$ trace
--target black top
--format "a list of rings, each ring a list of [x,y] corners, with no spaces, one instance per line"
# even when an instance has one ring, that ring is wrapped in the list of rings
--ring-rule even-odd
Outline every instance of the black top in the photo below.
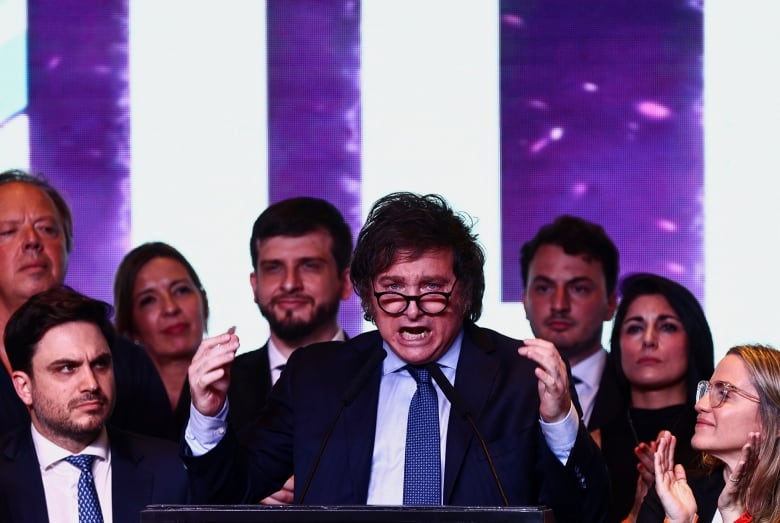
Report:
[[[634,453],[635,446],[640,442],[648,443],[655,440],[660,430],[668,430],[676,436],[675,462],[682,464],[687,468],[695,466],[700,454],[691,448],[690,442],[693,435],[696,421],[696,413],[691,405],[677,405],[658,409],[646,409],[630,408],[623,414],[601,429],[601,446],[609,471],[612,490],[612,498],[609,522],[620,522],[632,508],[638,477],[637,465],[638,461]]]
[[[710,471],[700,467],[694,470],[687,470],[687,481],[694,495],[697,505],[697,513],[702,523],[708,523],[712,521],[717,509],[717,500],[725,485],[725,481],[723,477],[723,466]],[[651,489],[642,505],[637,518],[637,523],[663,523],[665,516],[665,512],[655,489]]]
[[[4,367],[0,366],[0,435],[4,434],[17,427],[30,424],[29,412],[16,393],[10,376],[6,371]]]

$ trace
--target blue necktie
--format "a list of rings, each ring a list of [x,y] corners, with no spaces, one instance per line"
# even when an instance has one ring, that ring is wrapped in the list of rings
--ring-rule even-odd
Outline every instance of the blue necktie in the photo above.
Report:
[[[103,523],[103,519],[99,501],[96,490],[92,473],[92,465],[96,456],[90,455],[74,455],[64,458],[67,462],[78,468],[81,472],[78,483],[78,501],[79,523]]]
[[[437,394],[432,384],[428,370],[407,365],[407,369],[417,383],[417,390],[413,396],[409,407],[405,456],[403,505],[441,505],[441,465],[439,420]]]

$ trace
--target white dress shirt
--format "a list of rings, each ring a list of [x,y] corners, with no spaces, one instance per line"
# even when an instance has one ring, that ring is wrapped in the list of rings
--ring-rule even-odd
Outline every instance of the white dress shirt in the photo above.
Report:
[[[571,367],[571,372],[572,376],[579,379],[579,383],[575,383],[575,387],[583,413],[583,421],[587,425],[593,412],[596,397],[607,360],[607,351],[602,348],[592,355]]]
[[[78,522],[78,483],[81,473],[80,469],[63,460],[73,453],[56,445],[38,432],[35,427],[31,426],[33,443],[39,463],[46,501],[49,523],[69,523]],[[96,456],[92,469],[95,485],[103,516],[104,523],[112,523],[112,496],[111,455],[105,427],[98,438],[78,454],[90,454]]]

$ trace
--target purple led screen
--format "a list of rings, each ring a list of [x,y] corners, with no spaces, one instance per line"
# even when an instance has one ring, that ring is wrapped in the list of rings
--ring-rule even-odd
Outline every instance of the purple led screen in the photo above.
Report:
[[[703,195],[704,185],[702,107],[703,14],[701,1],[662,0],[627,2],[623,0],[501,0],[500,40],[502,237],[502,300],[521,300],[522,286],[518,263],[520,245],[535,234],[538,228],[561,214],[573,214],[602,224],[621,251],[621,274],[648,270],[677,280],[703,299]]]
[[[28,3],[29,88],[30,158],[32,172],[43,173],[49,181],[63,193],[72,208],[74,221],[74,245],[70,258],[66,282],[81,292],[112,302],[111,284],[116,267],[129,246],[129,155],[128,64],[127,43],[128,29],[126,1],[84,3],[71,0],[38,0]]]
[[[28,4],[29,85],[30,153],[32,171],[41,173],[65,195],[73,210],[75,235],[66,282],[80,291],[111,302],[113,275],[122,257],[130,248],[130,113],[129,106],[128,5],[126,1],[91,4],[69,1],[37,0]],[[356,234],[362,222],[360,195],[359,1],[267,0],[268,65],[268,189],[271,202],[300,194],[328,199],[342,211]],[[362,330],[359,302],[355,298],[341,308],[341,323],[353,335]]]
[[[273,202],[298,195],[325,198],[341,210],[356,235],[362,223],[360,200],[360,92],[359,87],[360,3],[350,0],[324,2],[316,0],[268,0],[267,5],[268,70],[269,200]],[[340,323],[352,336],[362,331],[359,301],[354,297],[340,308]]]

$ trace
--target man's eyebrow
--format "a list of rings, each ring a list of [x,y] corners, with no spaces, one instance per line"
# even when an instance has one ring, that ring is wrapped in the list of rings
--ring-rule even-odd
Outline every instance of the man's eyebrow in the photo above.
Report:
[[[587,276],[578,276],[566,281],[567,284],[577,283],[581,283],[586,282],[590,283],[594,281],[591,277]]]
[[[82,364],[82,360],[78,360],[69,358],[60,358],[49,363],[48,367],[58,367],[67,365],[70,366],[76,366]]]

